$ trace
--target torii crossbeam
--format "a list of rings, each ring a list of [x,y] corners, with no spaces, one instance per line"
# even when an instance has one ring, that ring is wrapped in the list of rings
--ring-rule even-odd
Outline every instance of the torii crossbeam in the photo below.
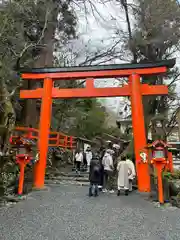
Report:
[[[175,59],[153,63],[139,64],[128,64],[114,65],[96,66],[57,68],[46,68],[40,69],[22,70],[22,79],[35,81],[40,80],[44,80],[43,88],[39,88],[34,90],[21,90],[20,95],[21,98],[29,99],[42,99],[39,132],[39,141],[40,159],[37,163],[35,172],[34,185],[37,188],[43,188],[45,175],[46,161],[48,146],[48,140],[50,124],[52,104],[52,98],[82,98],[103,97],[107,97],[130,96],[131,100],[132,114],[132,120],[134,139],[134,144],[136,160],[136,166],[138,181],[138,190],[142,192],[150,192],[150,178],[148,168],[148,164],[140,161],[140,153],[146,146],[146,139],[144,119],[142,100],[142,96],[149,95],[168,95],[168,90],[167,86],[161,85],[155,85],[141,84],[140,80],[141,76],[163,74],[167,72],[167,70],[175,65]],[[128,84],[122,87],[102,88],[94,88],[94,79],[111,78],[115,78],[117,77],[126,77],[129,79]],[[76,80],[79,79],[86,79],[86,88],[65,89],[53,88],[53,81],[58,80]]]

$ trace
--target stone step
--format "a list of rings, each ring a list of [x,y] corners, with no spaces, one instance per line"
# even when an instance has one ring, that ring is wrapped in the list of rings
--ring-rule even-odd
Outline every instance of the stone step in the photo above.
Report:
[[[69,184],[81,186],[89,186],[89,181],[79,181],[70,179],[70,178],[66,180],[65,179],[61,179],[57,178],[59,179],[49,179],[45,180],[45,184],[49,185],[64,184]],[[133,185],[133,190],[137,190],[137,185]]]
[[[70,172],[57,172],[55,176],[51,175],[47,175],[46,182],[60,183],[64,183],[63,182],[75,184],[77,183],[79,185],[89,185],[89,173],[85,172],[81,172],[80,175],[76,173],[76,172],[71,169]],[[133,189],[135,190],[137,189],[137,185],[133,184]]]
[[[80,170],[81,168],[81,172],[86,172],[86,168],[81,167]],[[77,170],[76,169],[74,166],[72,169],[73,172]]]
[[[87,173],[82,173],[78,174],[74,172],[75,173],[71,172],[73,173],[69,172],[71,173],[63,173],[58,176],[62,176],[75,177],[81,177],[84,178],[82,177],[87,178],[89,177],[89,174]]]
[[[72,181],[85,182],[89,182],[89,179],[88,178],[76,176],[77,177],[73,176],[75,177],[65,176],[58,176],[56,177],[52,177],[49,179],[56,180],[62,181],[60,180]]]
[[[89,182],[80,182],[76,181],[64,180],[53,180],[47,179],[49,180],[45,180],[45,184],[49,185],[60,184],[69,184],[81,186],[89,186]]]
[[[78,174],[75,172],[74,173],[72,172],[66,173],[68,172],[58,172],[60,173],[52,174],[46,174],[46,178],[48,179],[60,177],[68,177],[72,178],[70,177],[75,178],[79,177],[78,178],[80,177],[81,178],[89,178],[89,174],[88,173],[86,174],[82,173]]]
[[[58,172],[60,173],[52,174],[47,174],[46,176],[51,178],[52,176],[57,177],[63,176],[72,177],[81,177],[88,178],[89,177],[89,173],[86,173],[82,172],[79,174],[78,174],[75,172]]]
[[[89,184],[89,180],[88,178],[76,177],[58,176],[60,177],[53,177],[50,179],[45,180],[48,181],[56,181],[58,184],[58,182],[61,183],[62,181],[71,182],[87,183]],[[133,185],[133,189],[136,190],[137,190],[137,185]]]

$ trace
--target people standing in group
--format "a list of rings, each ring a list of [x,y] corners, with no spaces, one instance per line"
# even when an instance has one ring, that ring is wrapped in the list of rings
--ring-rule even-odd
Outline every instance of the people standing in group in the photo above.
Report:
[[[128,178],[129,178],[129,192],[132,192],[133,188],[132,190],[132,184],[134,179],[136,175],[135,166],[132,160],[131,160],[129,155],[126,156],[126,161],[129,167],[130,171]]]
[[[118,189],[117,194],[119,196],[122,189],[125,193],[125,195],[128,195],[129,191],[129,176],[132,175],[132,171],[130,167],[129,166],[129,165],[126,160],[126,158],[127,157],[123,156],[122,157],[118,159],[120,160],[117,166],[118,175],[117,184]]]
[[[76,171],[79,175],[80,173],[81,165],[83,162],[83,151],[78,149],[75,155],[75,159]]]
[[[88,146],[86,150],[85,155],[87,166],[87,171],[88,173],[90,169],[90,165],[93,155],[93,154],[90,147]]]
[[[103,187],[103,192],[107,192],[108,189],[111,193],[114,192],[113,189],[112,183],[112,179],[111,179],[112,177],[114,168],[112,154],[113,156],[113,151],[111,149],[107,149],[105,153],[102,160],[102,164],[104,168],[104,172]]]
[[[98,156],[96,156],[92,158],[90,163],[89,176],[90,185],[89,188],[89,197],[93,196],[94,195],[95,197],[98,196],[98,186],[100,181],[101,175],[101,169],[100,162]],[[93,191],[94,189],[94,193]]]

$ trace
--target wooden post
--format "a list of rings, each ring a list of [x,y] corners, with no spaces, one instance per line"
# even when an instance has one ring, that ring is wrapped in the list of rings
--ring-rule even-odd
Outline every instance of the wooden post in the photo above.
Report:
[[[158,189],[158,199],[160,204],[164,204],[164,193],[163,189],[162,174],[162,169],[164,168],[165,164],[164,162],[155,161],[155,167],[157,171],[157,175]]]
[[[27,133],[25,135],[26,138],[31,139],[32,139],[32,130],[28,128],[27,131]]]
[[[44,187],[45,174],[46,166],[46,161],[48,149],[49,135],[50,126],[51,120],[52,98],[52,91],[53,83],[52,79],[48,78],[46,78],[45,80],[44,78],[43,94],[42,98],[41,111],[40,118],[39,135],[39,139],[38,137],[39,143],[40,158],[39,160],[36,164],[35,169],[34,187],[40,189]]]
[[[19,164],[20,169],[19,180],[18,191],[18,195],[22,195],[23,193],[24,178],[24,174],[26,163],[23,162]]]
[[[60,144],[60,135],[57,131],[57,137],[56,146],[58,147]]]
[[[141,192],[150,192],[150,179],[149,172],[148,163],[142,163],[140,155],[140,153],[146,146],[146,137],[144,119],[141,88],[140,77],[138,74],[132,74],[129,78],[129,82],[131,90],[131,97],[132,117],[132,121],[134,140],[134,146],[136,161],[136,167],[138,183],[138,190]]]
[[[172,152],[168,151],[168,162],[169,160],[168,168],[170,169],[167,169],[171,172],[173,172],[173,157]]]
[[[65,150],[67,148],[68,142],[68,136],[64,136],[64,144]]]
[[[157,172],[157,176],[158,180],[157,178],[158,182],[158,195],[159,201],[162,205],[164,202],[164,196],[163,189],[162,178],[161,174],[162,176],[162,167],[164,167],[160,164],[159,163],[157,167],[156,165]]]

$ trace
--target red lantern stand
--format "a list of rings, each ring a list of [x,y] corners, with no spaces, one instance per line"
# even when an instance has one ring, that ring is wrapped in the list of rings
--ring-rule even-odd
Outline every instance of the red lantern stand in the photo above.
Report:
[[[28,140],[21,137],[16,137],[18,138],[11,137],[10,140],[11,145],[15,148],[17,148],[16,161],[16,162],[19,166],[20,171],[19,176],[18,194],[19,195],[21,196],[23,194],[24,176],[25,168],[27,164],[29,164],[33,163],[32,149],[33,143],[33,142]],[[21,153],[19,154],[20,149],[23,149],[24,151],[24,153]],[[37,156],[35,160],[39,159],[37,158]]]
[[[171,171],[169,161],[168,147],[170,147],[171,146],[165,143],[161,140],[157,140],[152,143],[153,144],[148,145],[149,153],[151,150],[151,154],[152,158],[148,160],[150,160],[150,164],[153,164],[157,171],[158,190],[158,197],[160,204],[164,204],[164,194],[163,190],[162,173],[163,169],[165,169]]]

